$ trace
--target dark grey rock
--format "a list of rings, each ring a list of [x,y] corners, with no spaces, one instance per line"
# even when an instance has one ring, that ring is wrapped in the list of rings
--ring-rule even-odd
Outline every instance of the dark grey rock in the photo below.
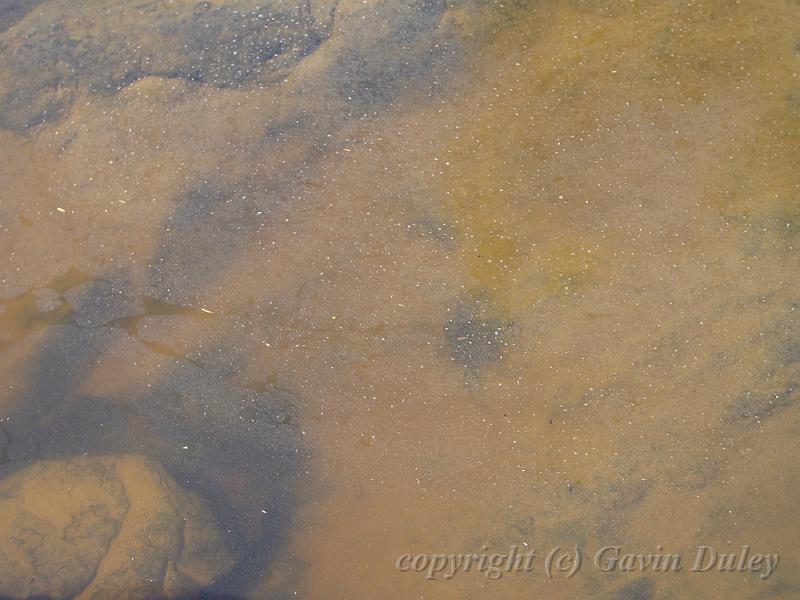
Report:
[[[447,6],[444,0],[415,0],[411,2],[396,2],[386,0],[366,5],[361,12],[349,16],[349,20],[359,25],[344,24],[345,44],[334,60],[330,74],[334,87],[342,98],[355,103],[364,109],[393,102],[415,81],[423,81],[435,86],[435,73],[443,77],[445,69],[440,68],[453,59],[454,51],[447,37],[447,32],[438,29]]]
[[[275,0],[262,7],[250,1],[199,2],[193,6],[158,0],[131,2],[114,0],[98,11],[96,6],[62,0],[51,0],[0,35],[0,81],[6,91],[0,97],[0,126],[21,132],[44,122],[58,120],[69,108],[80,85],[97,94],[112,94],[140,78],[149,75],[183,79],[219,87],[234,87],[290,68],[315,49],[327,37],[332,15],[312,10],[310,3]]]

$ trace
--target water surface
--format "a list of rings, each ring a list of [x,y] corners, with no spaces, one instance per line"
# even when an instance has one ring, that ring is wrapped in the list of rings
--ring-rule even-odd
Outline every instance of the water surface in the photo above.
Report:
[[[43,481],[62,481],[41,465],[56,459],[83,478],[86,506],[96,492],[95,477],[116,477],[130,498],[170,497],[178,513],[212,523],[215,557],[186,568],[196,588],[248,598],[652,598],[787,599],[800,596],[798,486],[800,323],[798,243],[800,192],[800,5],[795,0],[674,2],[624,1],[485,2],[480,0],[207,2],[27,0],[0,6],[0,406],[3,478],[34,468]],[[403,554],[507,552],[513,545],[537,552],[531,573],[460,573],[447,580],[395,567]],[[681,572],[604,572],[590,564],[596,550],[610,544],[630,553],[681,553],[686,563]],[[726,553],[778,554],[779,566],[765,579],[758,570],[690,572],[698,544]],[[115,580],[117,597],[176,596],[171,569],[182,561],[166,553],[149,588],[136,578]],[[545,557],[555,547],[582,548],[587,562],[573,578],[545,575]],[[18,557],[7,542],[0,558],[36,577],[50,565]],[[0,567],[0,593],[23,598],[40,588],[14,580]],[[56,596],[103,597],[89,575],[75,590]],[[24,512],[32,496],[6,490],[0,500]],[[115,539],[92,560],[114,563]],[[56,563],[70,554],[43,538]]]

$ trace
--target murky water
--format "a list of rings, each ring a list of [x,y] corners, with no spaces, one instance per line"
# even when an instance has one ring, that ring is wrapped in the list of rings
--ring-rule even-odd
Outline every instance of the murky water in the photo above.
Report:
[[[543,2],[468,0],[361,1],[7,0],[0,5],[0,199],[0,597],[153,598],[162,597],[317,598],[790,599],[800,597],[800,470],[795,459],[800,445],[800,236],[800,4],[796,0],[675,2],[570,0]],[[489,570],[479,555],[529,555],[528,568]],[[610,560],[623,554],[680,555],[680,569],[665,569],[645,558]],[[472,569],[452,561],[475,554]]]

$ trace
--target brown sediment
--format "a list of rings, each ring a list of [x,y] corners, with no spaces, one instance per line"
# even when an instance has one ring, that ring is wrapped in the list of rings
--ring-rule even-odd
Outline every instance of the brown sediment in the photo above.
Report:
[[[587,569],[569,581],[548,582],[541,570],[488,582],[484,574],[461,574],[444,583],[394,569],[400,554],[422,552],[464,553],[526,542],[543,554],[556,545],[598,546],[623,542],[633,552],[692,550],[696,544],[756,547],[786,560],[768,583],[788,598],[796,587],[796,467],[788,460],[796,446],[798,220],[797,5],[772,3],[570,2],[511,4],[498,12],[471,2],[428,3],[411,16],[386,4],[342,3],[330,35],[279,79],[248,77],[235,87],[145,73],[109,94],[80,87],[65,113],[20,135],[4,132],[1,248],[10,261],[2,277],[0,399],[51,411],[48,432],[70,449],[58,419],[80,419],[87,406],[105,406],[112,429],[135,423],[139,430],[112,443],[141,444],[224,504],[259,514],[269,489],[290,489],[300,500],[278,515],[286,523],[250,593],[298,591],[307,598],[388,596],[551,598],[749,597],[767,589],[761,580],[721,574],[608,575]],[[277,464],[302,451],[305,461],[272,480]],[[81,367],[76,374],[52,357],[54,353]],[[41,385],[53,372],[70,386]],[[37,403],[31,389],[56,399]],[[355,22],[370,22],[363,41]]]

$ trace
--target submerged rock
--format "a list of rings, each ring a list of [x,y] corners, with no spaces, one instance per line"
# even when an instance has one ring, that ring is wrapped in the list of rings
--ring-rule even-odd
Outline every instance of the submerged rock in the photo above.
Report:
[[[452,19],[446,19],[447,10],[468,7],[470,14],[478,14],[481,2],[434,0],[395,2],[388,0],[223,0],[212,1],[109,0],[101,6],[64,0],[17,0],[4,19],[0,8],[0,50],[0,126],[24,135],[40,124],[57,122],[66,116],[78,98],[114,94],[145,77],[180,79],[200,87],[257,89],[286,82],[309,56],[320,57],[305,75],[288,87],[296,94],[324,99],[323,105],[338,119],[345,115],[360,117],[391,105],[411,89],[430,95],[438,93],[458,62],[463,39]],[[318,114],[311,120],[324,121],[326,114]]]
[[[265,7],[248,0],[212,2],[109,1],[99,10],[95,5],[59,0],[50,0],[18,21],[0,36],[0,125],[19,132],[41,123],[59,119],[70,107],[79,88],[86,88],[97,94],[113,93],[142,77],[153,76],[183,79],[222,88],[242,85],[249,81],[290,68],[315,49],[327,36],[332,17],[329,2],[310,3],[287,0],[274,0]]]
[[[35,463],[0,482],[0,522],[4,531],[0,541],[0,595],[14,597],[45,596],[51,598],[136,598],[171,597],[194,592],[209,585],[233,566],[233,557],[211,515],[199,497],[179,487],[159,464],[134,454],[105,457],[84,457]]]

